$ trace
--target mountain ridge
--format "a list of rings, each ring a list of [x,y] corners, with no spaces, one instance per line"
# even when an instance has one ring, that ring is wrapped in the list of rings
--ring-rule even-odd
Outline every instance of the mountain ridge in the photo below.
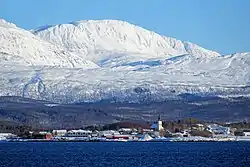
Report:
[[[78,52],[82,52],[83,54],[87,54],[90,52],[95,52],[99,50],[122,52],[134,53],[141,54],[146,54],[149,58],[163,56],[167,55],[176,56],[184,54],[192,54],[209,56],[220,56],[220,54],[212,51],[207,50],[189,42],[185,42],[164,36],[162,36],[154,32],[150,31],[138,26],[131,24],[125,21],[113,20],[85,20],[83,21],[73,22],[66,24],[61,24],[53,26],[48,26],[48,28],[37,29],[31,31],[36,35],[47,41],[49,41],[68,49],[69,51]]]
[[[250,96],[250,53],[239,53],[232,55],[223,56],[216,52],[205,49],[189,42],[184,42],[170,37],[166,37],[124,21],[105,20],[72,22],[69,24],[63,24],[52,26],[45,26],[41,28],[29,31],[17,27],[13,24],[0,19],[0,72],[2,76],[0,96],[21,96],[34,99],[62,103],[92,102],[110,99],[117,102],[139,102],[164,101],[167,99],[177,99],[178,95],[187,93],[202,96],[216,96],[225,97]]]

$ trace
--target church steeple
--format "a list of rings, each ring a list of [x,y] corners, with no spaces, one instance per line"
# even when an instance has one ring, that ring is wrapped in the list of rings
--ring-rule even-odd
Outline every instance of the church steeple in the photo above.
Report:
[[[158,121],[162,120],[161,119],[161,115],[159,113],[158,117]]]
[[[159,113],[157,125],[157,130],[160,131],[164,129],[162,125],[161,117]]]

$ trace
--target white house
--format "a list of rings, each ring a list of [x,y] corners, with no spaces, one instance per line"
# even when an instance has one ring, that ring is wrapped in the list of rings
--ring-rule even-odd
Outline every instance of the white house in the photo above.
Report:
[[[204,129],[205,131],[205,128],[203,124],[196,124],[197,130],[203,131]]]
[[[121,134],[117,131],[111,130],[104,130],[106,131],[101,131],[98,133],[99,137],[105,137],[110,136],[119,135]]]
[[[39,134],[44,135],[45,135],[49,132],[45,131],[40,131]]]
[[[215,124],[211,124],[207,126],[207,130],[211,132],[211,133],[218,134],[229,135],[230,133],[230,128],[229,127],[225,127]]]
[[[130,128],[123,128],[119,129],[119,132],[132,132],[132,129]]]
[[[0,140],[5,140],[9,138],[15,137],[17,136],[11,133],[0,133]]]
[[[54,136],[64,136],[67,132],[67,130],[53,130],[52,133]]]
[[[246,136],[250,136],[250,132],[243,132],[243,135]]]
[[[70,137],[90,137],[92,133],[92,131],[79,129],[80,130],[71,130],[66,133],[65,136]]]

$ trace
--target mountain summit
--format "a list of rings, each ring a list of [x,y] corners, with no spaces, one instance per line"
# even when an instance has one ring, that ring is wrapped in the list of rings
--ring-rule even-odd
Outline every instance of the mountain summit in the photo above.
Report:
[[[218,96],[222,97],[239,96],[250,96],[250,53],[239,53],[232,55],[221,56],[219,53],[205,49],[189,42],[182,41],[172,38],[166,37],[127,22],[114,20],[95,20],[81,21],[51,26],[45,26],[29,31],[19,28],[13,24],[0,19],[0,73],[2,77],[0,81],[1,89],[0,96],[20,96],[62,103],[68,103],[110,100],[113,102],[128,102],[139,103],[154,101],[163,101],[170,98],[178,98],[183,94],[195,94],[201,96]]]
[[[53,44],[40,38],[40,37],[36,36],[30,32],[17,27],[14,24],[6,22],[5,20],[0,20],[0,56],[1,64],[13,64],[17,65],[38,66],[45,66],[66,67],[70,68],[73,67],[77,67],[86,68],[86,66],[91,67],[98,67],[94,63],[84,60],[80,57],[72,53],[68,52],[62,47]]]
[[[63,47],[67,49],[68,51],[83,55],[88,59],[93,61],[98,62],[104,59],[103,54],[118,53],[133,54],[142,55],[147,58],[155,58],[165,56],[176,56],[186,54],[192,54],[202,56],[220,56],[220,54],[212,51],[207,50],[196,45],[188,42],[183,42],[175,39],[162,36],[158,34],[135,25],[129,23],[124,21],[112,20],[90,20],[86,21],[82,21],[74,22],[67,24],[63,24],[52,26],[47,26],[33,30],[32,32],[36,35],[40,37],[44,40],[48,41]]]

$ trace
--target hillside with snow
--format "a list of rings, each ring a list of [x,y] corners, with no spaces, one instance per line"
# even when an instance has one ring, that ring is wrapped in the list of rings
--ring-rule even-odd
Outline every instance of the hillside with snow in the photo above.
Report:
[[[19,28],[13,24],[0,19],[0,75],[1,73],[0,86],[1,89],[0,96],[21,96],[40,100],[44,100],[61,103],[95,102],[105,100],[112,102],[119,102],[140,103],[154,101],[163,101],[167,99],[178,99],[183,94],[192,94],[203,96],[236,97],[250,95],[250,53],[240,53],[223,56],[216,52],[205,49],[197,45],[187,42],[163,36],[127,22],[114,20],[99,20],[81,21],[52,26],[45,26],[29,31]]]

